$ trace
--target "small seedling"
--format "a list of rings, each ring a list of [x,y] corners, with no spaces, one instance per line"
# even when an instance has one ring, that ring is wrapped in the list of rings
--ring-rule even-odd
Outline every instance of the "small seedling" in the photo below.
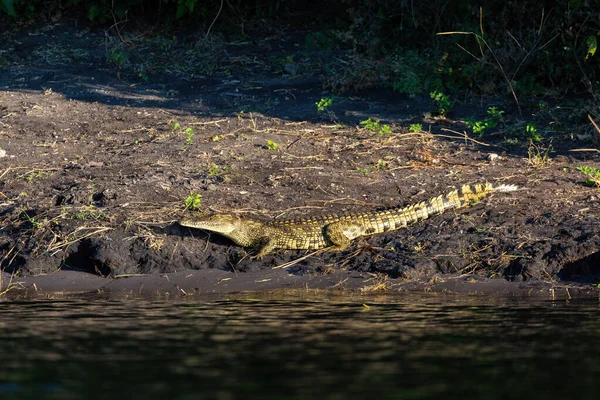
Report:
[[[402,79],[393,81],[392,86],[393,90],[399,92],[408,94],[412,96],[423,91],[423,85],[422,81],[419,76],[411,72],[405,73],[405,75]]]
[[[371,132],[376,134],[377,136],[381,136],[384,134],[392,134],[391,128],[386,124],[381,125],[379,121],[375,121],[370,118],[367,119],[360,122],[360,125],[362,125]]]
[[[586,180],[585,183],[587,186],[594,187],[600,187],[600,170],[594,167],[581,166],[576,168],[579,171],[586,176]]]
[[[28,182],[32,182],[35,180],[42,180],[47,178],[51,176],[53,174],[52,173],[48,171],[38,170],[36,171],[32,171],[22,175],[23,179]]]
[[[378,131],[380,127],[379,122],[380,121],[374,121],[370,118],[366,119],[368,120],[364,120],[360,122],[360,125],[362,125],[367,129],[372,132],[374,132]]]
[[[180,127],[180,123],[176,121],[171,121],[169,122],[171,129],[171,133],[173,133],[179,129]]]
[[[466,125],[470,127],[473,131],[473,133],[477,134],[481,134],[482,132],[488,128],[493,127],[490,123],[490,120],[475,121],[471,119],[470,119],[466,121],[465,120]]]
[[[234,170],[234,166],[232,165],[223,165],[223,166],[215,164],[212,164],[208,166],[208,176],[214,177],[221,176],[228,173],[232,172]]]
[[[515,137],[507,137],[509,138],[505,138],[502,142],[502,145],[506,147],[511,148],[515,147],[519,145],[519,139]]]
[[[209,166],[208,171],[208,175],[211,176],[218,176],[220,173],[220,168],[218,165],[214,164],[213,164]]]
[[[192,127],[189,127],[185,129],[184,132],[186,136],[186,143],[187,145],[191,145],[193,142],[193,138],[194,132]]]
[[[282,66],[288,63],[293,63],[294,61],[293,56],[289,56],[291,55],[286,56],[278,57],[274,55],[270,55],[269,58],[269,62],[273,64],[278,66]]]
[[[41,228],[45,225],[46,225],[48,221],[47,218],[45,218],[41,220],[34,218],[36,217],[31,217],[25,212],[23,212],[23,214],[29,223],[31,223],[33,228],[37,230]]]
[[[416,253],[422,253],[424,251],[425,245],[420,242],[418,242],[413,248]]]
[[[412,133],[417,133],[422,132],[423,128],[422,124],[411,124],[409,127],[409,131]]]
[[[376,169],[380,170],[381,171],[387,170],[389,166],[389,163],[386,161],[382,159],[379,159],[374,165]]]
[[[185,199],[185,208],[188,210],[194,210],[199,208],[201,204],[201,198],[202,198],[201,194],[191,192],[189,196]]]
[[[314,104],[316,105],[319,112],[323,112],[324,111],[333,104],[334,100],[333,98],[329,97],[324,97]]]
[[[443,116],[447,115],[450,111],[453,102],[451,101],[449,96],[439,91],[434,91],[430,93],[430,97],[432,98],[435,104],[436,112]]]
[[[106,57],[108,61],[118,68],[120,68],[124,65],[127,60],[127,57],[123,51],[123,50],[117,47],[113,47],[109,52]]]
[[[271,151],[276,151],[278,148],[278,144],[272,140],[268,140],[267,143],[267,149]]]
[[[542,139],[537,129],[536,125],[532,123],[528,123],[526,127],[526,136],[536,143],[540,142]]]
[[[489,107],[487,111],[488,116],[495,120],[500,121],[502,118],[503,113],[504,115],[504,111],[495,107]]]
[[[364,168],[357,168],[357,171],[362,174],[365,175],[370,174],[372,172],[371,168],[366,167]]]

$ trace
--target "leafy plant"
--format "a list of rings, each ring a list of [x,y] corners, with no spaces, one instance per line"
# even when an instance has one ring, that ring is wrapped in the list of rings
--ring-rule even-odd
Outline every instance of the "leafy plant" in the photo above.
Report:
[[[391,128],[387,124],[383,124],[385,125],[382,125],[380,130],[379,133],[380,135],[387,134],[392,134]]]
[[[33,170],[21,176],[24,180],[28,182],[32,182],[36,180],[41,180],[46,179],[52,175],[52,172],[44,170]]]
[[[412,133],[417,133],[422,132],[423,128],[422,124],[411,124],[409,127],[409,131]]]
[[[465,122],[468,127],[472,128],[474,134],[480,134],[484,131],[489,128],[495,128],[502,120],[502,116],[505,112],[495,107],[489,107],[487,111],[488,117],[482,120],[467,119]]]
[[[488,107],[487,113],[489,116],[491,118],[497,121],[499,121],[501,120],[504,113],[504,111],[496,107]]]
[[[125,20],[131,7],[142,2],[138,0],[121,1],[109,0],[97,0],[89,7],[87,15],[90,21],[100,23],[104,23],[115,18],[120,21]],[[72,0],[69,2],[76,4],[80,2],[80,0]]]
[[[22,214],[25,218],[32,226],[36,230],[41,228],[48,224],[48,218],[38,219],[34,218],[36,217],[30,217],[27,212],[23,211]]]
[[[2,0],[0,6],[0,10],[6,12],[9,16],[16,17],[17,15],[14,9],[14,0]]]
[[[38,15],[44,13],[46,10],[46,5],[43,0],[0,0],[0,14],[5,13],[12,17],[18,17],[25,18],[34,21]]]
[[[370,118],[367,119],[360,122],[360,125],[362,125],[371,132],[377,134],[375,135],[381,136],[384,134],[392,134],[391,128],[386,124],[381,125],[379,121],[375,121]]]
[[[526,136],[536,143],[540,142],[542,140],[541,136],[538,131],[536,125],[532,123],[528,123],[525,130]]]
[[[372,132],[377,132],[375,131],[379,130],[379,121],[374,121],[370,118],[366,119],[368,120],[364,120],[360,122],[360,125],[362,125],[367,129]]]
[[[389,58],[388,65],[392,68],[389,72],[392,89],[396,91],[410,95],[414,95],[442,87],[441,69],[439,64],[432,63],[431,57],[418,50],[408,49],[401,48],[397,50],[387,57]]]
[[[177,19],[181,18],[187,14],[191,15],[193,13],[196,3],[198,3],[198,0],[177,0],[177,2],[176,19]]]
[[[268,140],[267,143],[267,149],[271,151],[276,151],[278,148],[278,144],[272,140]]]
[[[233,171],[235,166],[231,165],[222,165],[212,164],[208,166],[208,176],[214,176],[212,177],[220,176],[224,175]]]
[[[79,220],[101,220],[107,218],[106,214],[93,205],[90,205],[86,207],[77,211],[72,214],[72,219]]]
[[[495,126],[489,122],[491,121],[487,120],[478,121],[466,120],[466,125],[473,129],[473,133],[477,134],[481,134],[485,130],[490,127],[494,127]]]
[[[581,166],[576,168],[579,171],[586,177],[585,185],[592,187],[600,187],[600,170],[594,167]]]
[[[586,40],[587,52],[585,57],[585,61],[587,61],[590,56],[594,56],[597,50],[598,44],[597,37],[594,35],[590,35]]]
[[[121,68],[127,61],[127,57],[124,51],[120,47],[116,46],[110,49],[106,56],[107,60],[117,68]]]
[[[334,99],[331,97],[325,97],[323,98],[322,98],[317,102],[314,104],[317,106],[317,110],[320,112],[324,111],[334,103]]]
[[[315,50],[327,50],[331,48],[331,40],[326,32],[314,32],[306,35],[305,40],[305,46],[308,56]]]
[[[502,141],[502,145],[508,148],[513,148],[519,145],[519,141],[518,138],[514,137],[507,137]]]
[[[392,89],[399,92],[408,94],[413,95],[421,92],[423,88],[422,83],[418,75],[414,74],[406,74],[402,79],[392,82]]]
[[[202,195],[194,192],[191,192],[189,196],[185,199],[185,208],[188,210],[192,210],[200,208]]]
[[[269,58],[269,62],[270,62],[275,65],[279,66],[283,66],[288,63],[293,63],[294,61],[293,56],[287,55],[289,56],[285,56],[279,57],[274,55],[270,55]]]
[[[450,99],[450,97],[442,92],[437,90],[430,92],[430,96],[433,100],[436,108],[436,112],[443,116],[447,115],[449,113],[453,103]]]

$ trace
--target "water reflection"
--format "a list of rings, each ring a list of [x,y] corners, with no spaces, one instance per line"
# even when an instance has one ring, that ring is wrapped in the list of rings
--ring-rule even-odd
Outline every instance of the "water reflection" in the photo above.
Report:
[[[596,397],[596,376],[600,372],[597,334],[600,330],[597,303],[521,303],[517,301],[506,304],[449,303],[441,299],[392,303],[369,303],[369,309],[360,301],[342,302],[224,300],[211,302],[91,301],[84,300],[12,302],[0,303],[0,398],[97,398],[142,396],[161,399],[232,398],[445,398],[501,399],[521,397],[540,398],[561,396]]]

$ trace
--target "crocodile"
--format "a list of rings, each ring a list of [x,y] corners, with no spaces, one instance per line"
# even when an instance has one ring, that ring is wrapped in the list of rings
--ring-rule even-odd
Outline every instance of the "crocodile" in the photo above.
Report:
[[[447,210],[463,207],[478,201],[492,192],[507,192],[518,190],[517,186],[504,184],[496,186],[488,182],[480,184],[465,185],[446,194],[415,204],[404,207],[397,207],[356,214],[338,215],[333,214],[304,218],[265,222],[250,218],[244,218],[231,214],[219,213],[207,215],[184,217],[178,223],[183,226],[217,233],[228,238],[238,245],[244,247],[252,247],[259,250],[253,258],[261,258],[277,249],[289,249],[304,250],[328,248],[332,250],[342,250],[348,247],[353,239],[363,236],[387,232],[406,227],[412,223],[426,219],[435,214],[440,214]]]

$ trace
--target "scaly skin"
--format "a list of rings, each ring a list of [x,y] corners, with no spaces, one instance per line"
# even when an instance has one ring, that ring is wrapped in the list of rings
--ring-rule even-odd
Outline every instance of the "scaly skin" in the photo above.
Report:
[[[180,225],[218,233],[230,239],[240,246],[258,248],[257,258],[261,258],[276,249],[318,249],[330,247],[334,250],[342,250],[348,247],[354,238],[396,230],[450,209],[463,207],[484,197],[493,192],[505,192],[517,190],[517,186],[509,185],[494,186],[488,182],[484,184],[465,185],[458,189],[423,202],[402,208],[396,208],[342,216],[332,215],[317,216],[306,219],[280,220],[264,222],[248,218],[243,218],[230,214],[215,214],[207,216],[189,217],[181,219]]]

